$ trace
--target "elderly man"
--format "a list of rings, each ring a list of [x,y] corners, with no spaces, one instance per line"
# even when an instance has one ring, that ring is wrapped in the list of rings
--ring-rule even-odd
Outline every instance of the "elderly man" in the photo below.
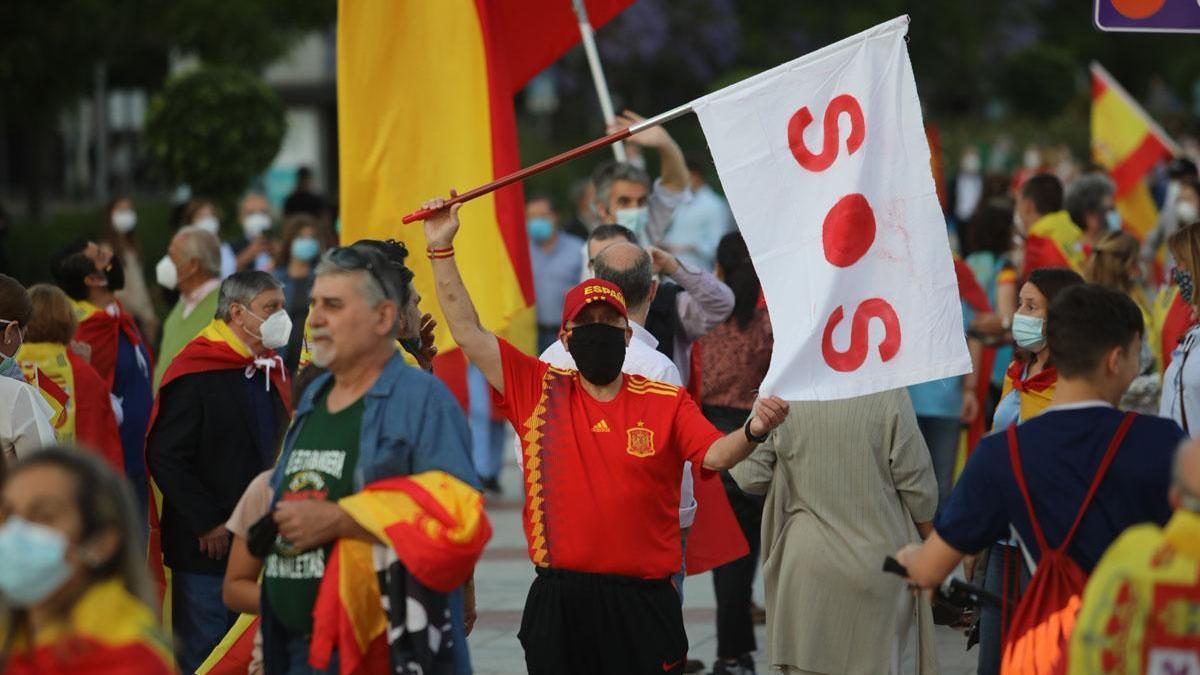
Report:
[[[1073,222],[1082,232],[1081,240],[1086,250],[1092,250],[1108,231],[1120,231],[1122,223],[1121,217],[1115,207],[1115,184],[1107,175],[1096,173],[1089,173],[1081,176],[1071,183],[1064,193],[1064,207]]]
[[[162,496],[160,525],[162,561],[172,572],[172,618],[178,662],[183,672],[194,672],[234,622],[222,601],[222,584],[231,537],[224,525],[251,480],[274,463],[278,441],[290,418],[290,397],[281,359],[272,350],[286,344],[291,329],[280,284],[265,272],[251,271],[234,273],[221,284],[216,312],[206,327],[182,349],[164,375],[147,439],[148,469]]]
[[[167,253],[156,266],[156,279],[166,289],[179,291],[179,299],[164,322],[162,341],[159,349],[154,375],[154,391],[158,391],[165,373],[177,353],[209,324],[217,308],[221,269],[221,245],[216,236],[196,226],[188,226],[180,229],[172,239]]]
[[[709,271],[690,267],[665,251],[650,246],[653,273],[667,276],[669,280],[658,286],[645,316],[644,327],[656,338],[656,348],[674,362],[685,386],[689,383],[690,367],[690,351],[692,343],[726,320],[733,310],[735,299],[732,291]],[[592,231],[587,243],[588,269],[592,270],[594,257],[607,247],[622,240],[637,244],[636,238],[629,229],[614,225],[601,225]]]
[[[526,498],[524,521],[530,556],[539,573],[528,596],[519,634],[531,675],[588,672],[681,673],[688,646],[678,597],[667,579],[680,568],[681,552],[678,522],[679,480],[685,460],[700,464],[710,472],[731,467],[749,454],[786,417],[787,403],[777,398],[762,399],[744,428],[724,437],[704,419],[695,403],[679,387],[620,373],[631,334],[624,295],[614,284],[598,279],[587,280],[568,292],[559,335],[580,370],[562,370],[525,355],[482,327],[456,264],[452,245],[459,226],[456,205],[446,210],[440,198],[425,205],[437,210],[424,224],[439,299],[452,335],[468,357],[484,374],[523,443]]]
[[[631,137],[627,149],[637,153],[641,147],[653,148],[659,155],[662,176],[652,183],[648,173],[638,165],[627,162],[611,162],[603,164],[593,173],[594,195],[594,208],[601,224],[619,224],[635,233],[640,244],[658,244],[662,240],[671,224],[675,209],[690,196],[688,189],[689,178],[683,154],[679,147],[663,127],[655,125]],[[625,111],[609,128],[610,132],[629,127],[645,119],[630,111]]]
[[[336,501],[363,491],[366,485],[393,477],[440,470],[479,490],[479,482],[471,462],[470,436],[464,416],[450,391],[432,375],[406,364],[396,347],[396,340],[419,340],[422,319],[410,271],[401,261],[403,251],[387,256],[374,244],[362,243],[329,251],[317,266],[310,313],[312,364],[328,370],[304,391],[271,481],[274,492],[274,518],[279,534],[265,560],[262,601],[264,660],[268,673],[307,673],[314,604],[333,542],[343,537],[376,541]],[[462,591],[449,595],[451,655],[456,673],[469,673]]]
[[[1169,500],[1174,513],[1164,528],[1148,522],[1128,528],[1104,554],[1087,584],[1076,626],[1071,638],[1069,665],[1072,675],[1106,672],[1145,673],[1200,673],[1200,632],[1194,619],[1200,602],[1200,441],[1186,441],[1175,454]]]

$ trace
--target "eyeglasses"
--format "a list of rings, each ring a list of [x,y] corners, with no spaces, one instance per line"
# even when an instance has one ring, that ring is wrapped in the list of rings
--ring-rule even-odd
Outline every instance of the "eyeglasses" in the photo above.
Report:
[[[341,268],[352,269],[366,270],[378,285],[385,296],[391,299],[392,294],[377,268],[377,263],[364,251],[351,247],[335,247],[326,252],[325,257]]]

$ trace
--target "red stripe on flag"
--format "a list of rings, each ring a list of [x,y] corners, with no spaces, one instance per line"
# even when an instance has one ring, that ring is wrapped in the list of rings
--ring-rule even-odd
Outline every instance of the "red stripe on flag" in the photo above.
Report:
[[[65,408],[69,400],[69,395],[52,378],[39,368],[37,370],[37,386],[44,392]]]
[[[1106,92],[1108,88],[1106,84],[1100,76],[1093,72],[1091,75],[1091,97],[1093,101],[1097,100]]]
[[[1148,132],[1137,148],[1121,162],[1111,170],[1110,174],[1117,187],[1117,198],[1123,197],[1129,190],[1133,189],[1152,168],[1159,162],[1170,157],[1171,153],[1158,137],[1154,133]]]

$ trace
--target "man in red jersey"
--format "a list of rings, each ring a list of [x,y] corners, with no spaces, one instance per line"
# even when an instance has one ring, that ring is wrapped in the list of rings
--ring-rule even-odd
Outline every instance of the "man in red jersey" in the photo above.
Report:
[[[744,428],[724,437],[704,417],[684,389],[620,372],[631,335],[623,293],[613,284],[593,278],[567,293],[559,336],[574,359],[579,371],[561,370],[523,354],[482,327],[456,265],[452,245],[459,226],[456,205],[446,209],[441,199],[425,205],[439,210],[424,222],[439,301],[455,341],[486,377],[522,443],[526,494],[524,528],[537,577],[529,592],[519,634],[531,675],[570,673],[681,673],[688,647],[680,605],[668,578],[679,569],[681,557],[678,517],[679,478],[685,460],[711,471],[726,470],[742,460],[786,418],[789,404],[775,397],[761,399]]]

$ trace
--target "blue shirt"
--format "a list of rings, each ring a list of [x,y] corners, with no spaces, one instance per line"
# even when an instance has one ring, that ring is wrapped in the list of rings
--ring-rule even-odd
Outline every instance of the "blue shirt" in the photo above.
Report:
[[[584,245],[584,241],[572,235],[558,232],[549,252],[544,251],[541,245],[530,243],[530,259],[536,298],[536,320],[539,325],[557,326],[561,323],[565,294],[580,282],[580,252]]]
[[[948,418],[959,419],[961,415],[963,396],[962,384],[963,380],[961,375],[909,386],[908,391],[917,417]],[[965,326],[969,325],[973,312],[966,302],[961,302]]]
[[[674,251],[679,258],[695,268],[705,270],[713,269],[716,251],[722,236],[736,228],[728,202],[707,185],[703,185],[693,192],[692,198],[683,202],[676,207],[671,225],[663,238],[663,243]]]
[[[1049,545],[1058,546],[1070,528],[1103,457],[1125,413],[1107,406],[1049,410],[1017,428],[1023,471],[1039,523]],[[1172,420],[1143,415],[1134,420],[1066,553],[1088,574],[1108,547],[1128,526],[1146,522],[1164,525],[1172,514],[1167,499],[1173,454],[1185,434]],[[1011,524],[1035,561],[1041,558],[1034,532],[1009,459],[1007,433],[996,433],[981,440],[934,525],[939,535],[951,546],[964,554],[980,551],[999,539],[1006,538]]]
[[[151,361],[144,343],[135,347],[121,330],[117,330],[118,344],[112,392],[121,402],[123,418],[119,429],[123,448],[126,475],[133,478],[145,475],[145,441],[153,399]]]

